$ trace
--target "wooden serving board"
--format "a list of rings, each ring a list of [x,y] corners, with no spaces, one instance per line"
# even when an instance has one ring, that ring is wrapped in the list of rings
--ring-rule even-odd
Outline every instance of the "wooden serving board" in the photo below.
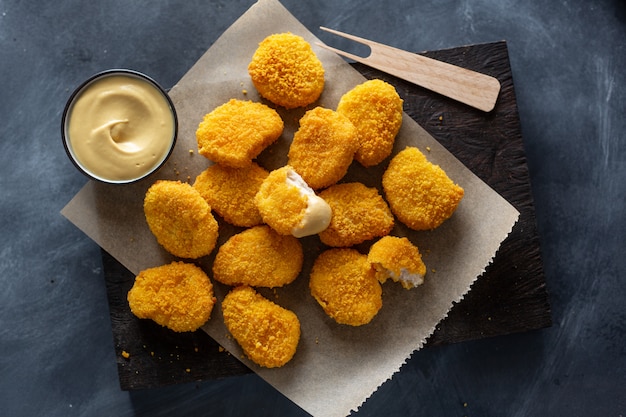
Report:
[[[440,323],[425,347],[452,343],[549,327],[552,323],[550,308],[544,277],[532,195],[506,41],[422,53],[427,56],[494,76],[501,82],[501,93],[493,112],[484,113],[360,64],[352,65],[367,78],[380,78],[394,85],[404,101],[404,110],[409,115],[478,176],[511,203],[521,214],[508,239],[503,242],[493,262],[476,282],[464,299],[453,307],[447,318]],[[121,389],[127,390],[162,386],[172,384],[229,377],[253,372],[223,349],[202,330],[192,333],[175,333],[148,320],[137,320],[130,311],[126,298],[135,276],[107,253],[102,251],[112,327]],[[130,356],[125,358],[122,351],[128,352]]]

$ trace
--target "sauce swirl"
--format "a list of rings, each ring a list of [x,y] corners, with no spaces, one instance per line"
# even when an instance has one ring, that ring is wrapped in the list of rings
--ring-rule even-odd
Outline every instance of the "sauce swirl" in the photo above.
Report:
[[[66,124],[66,145],[79,167],[93,177],[108,182],[126,182],[140,179],[154,170],[168,157],[176,137],[176,116],[169,100],[161,90],[150,82],[132,73],[115,72],[102,76],[87,84],[76,96],[68,111]]]

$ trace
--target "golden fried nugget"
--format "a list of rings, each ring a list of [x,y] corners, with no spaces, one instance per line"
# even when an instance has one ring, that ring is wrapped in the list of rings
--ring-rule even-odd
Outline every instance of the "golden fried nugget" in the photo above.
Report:
[[[248,286],[239,286],[230,291],[223,300],[222,307],[225,325],[234,338],[242,348],[247,357],[257,364],[268,368],[281,367],[291,360],[296,351],[300,336],[300,323],[295,313],[278,305],[267,299]]]
[[[281,235],[266,225],[261,225],[250,228],[232,236],[219,248],[213,264],[213,276],[215,280],[227,285],[247,285],[259,287],[280,287],[293,282],[300,272],[303,264],[303,252],[302,245],[296,237],[289,235]]]
[[[195,331],[209,320],[215,301],[212,283],[204,271],[195,265],[178,261],[165,265],[144,270],[139,273],[135,279],[133,286],[126,296],[132,313],[139,318],[149,319],[176,332],[182,332]]]
[[[279,114],[273,109],[261,103],[232,99],[230,101],[222,105],[205,115],[196,132],[199,153],[216,163],[235,168],[246,166],[282,134],[284,124]]]
[[[301,237],[317,234],[329,225],[332,214],[330,206],[313,191],[293,168],[287,165],[271,172],[262,184],[259,191],[255,197],[255,201],[264,222],[280,234]]]
[[[335,247],[349,247],[377,237],[387,235],[394,226],[394,219],[391,210],[376,188],[370,188],[361,183],[354,182],[348,183],[336,184],[322,191],[320,195],[330,206],[333,214],[329,226],[318,235],[324,244]]]
[[[305,106],[316,101],[322,93],[324,86],[324,68],[308,42],[301,37],[290,33],[272,34],[264,39],[257,48],[248,67],[248,71],[252,81],[261,96],[272,102],[288,109]]]
[[[349,119],[332,110],[318,107],[306,112],[300,120],[300,126],[293,138],[288,155],[288,164],[294,168],[311,188],[320,189],[334,184],[344,176],[353,160],[354,154],[359,145],[356,129]]]
[[[407,147],[393,158],[383,175],[382,184],[388,202],[392,211],[400,221],[410,228],[416,230],[430,230],[439,226],[453,214],[464,195],[463,188],[455,184],[440,167],[429,162],[423,153],[414,147]]]
[[[382,289],[366,256],[354,249],[344,248],[334,248],[322,252],[315,261],[311,272],[309,285],[312,296],[316,299],[327,315],[334,319],[337,323],[358,326],[369,323],[382,307]]]
[[[215,247],[218,236],[218,224],[211,212],[211,207],[191,185],[178,181],[158,180],[147,190],[144,200],[144,211],[146,220],[151,231],[162,246],[173,255],[183,258],[195,259],[209,254]]]
[[[230,168],[215,163],[197,176],[193,185],[216,213],[223,217],[226,222],[239,227],[252,227],[262,223],[262,219],[254,201],[255,196],[264,180],[270,173],[252,161],[249,166],[242,168]]]
[[[403,106],[403,101],[399,96],[393,86],[381,80],[367,80],[343,95],[337,107],[337,112],[347,117],[355,126],[359,135],[360,146],[355,155],[355,159],[366,167],[377,165],[390,155],[398,132],[402,124]]]
[[[385,236],[380,239],[371,246],[368,255],[368,260],[376,271],[376,276],[380,283],[384,283],[387,279],[391,278],[394,282],[400,282],[405,289],[410,289],[423,284],[426,272],[426,268],[418,248],[405,237]]]

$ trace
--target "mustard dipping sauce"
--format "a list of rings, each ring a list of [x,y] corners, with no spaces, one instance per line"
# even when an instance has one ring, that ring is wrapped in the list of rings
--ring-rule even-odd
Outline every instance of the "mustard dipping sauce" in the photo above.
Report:
[[[90,176],[101,181],[117,183],[131,182],[142,178],[154,171],[165,161],[171,152],[176,138],[177,124],[176,115],[169,97],[153,82],[143,75],[130,71],[112,71],[103,73],[87,83],[79,89],[67,109],[64,124],[66,148],[73,158],[78,167]]]

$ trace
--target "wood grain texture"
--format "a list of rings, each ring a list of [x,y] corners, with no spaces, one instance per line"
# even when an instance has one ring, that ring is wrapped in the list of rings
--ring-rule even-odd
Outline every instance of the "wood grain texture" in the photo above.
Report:
[[[552,324],[549,299],[546,289],[529,175],[525,155],[507,47],[505,41],[423,53],[423,55],[494,76],[501,83],[501,92],[493,112],[486,113],[360,64],[353,64],[365,77],[382,79],[394,85],[404,101],[404,110],[469,168],[520,211],[520,217],[511,234],[503,243],[494,260],[463,300],[455,305],[430,338],[426,347],[544,328]],[[147,320],[137,320],[131,312],[125,299],[135,277],[103,250],[103,263],[121,388],[127,390],[235,376],[253,372],[229,354],[220,350],[219,345],[203,331],[178,335]],[[122,350],[131,354],[127,359],[122,356]]]

